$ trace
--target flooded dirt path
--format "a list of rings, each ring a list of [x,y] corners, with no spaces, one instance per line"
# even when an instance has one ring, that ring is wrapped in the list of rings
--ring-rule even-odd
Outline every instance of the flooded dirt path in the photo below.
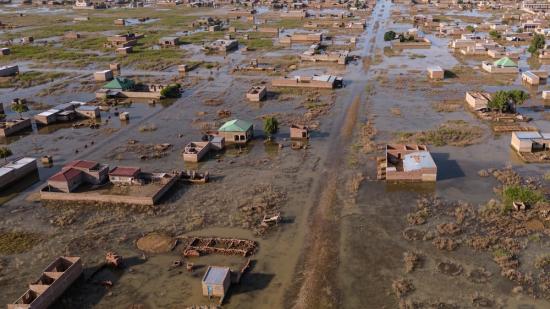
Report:
[[[337,307],[341,302],[341,295],[337,280],[337,273],[339,254],[341,199],[339,195],[343,182],[343,172],[346,168],[345,159],[364,99],[363,94],[371,76],[364,65],[370,61],[364,59],[373,57],[377,41],[382,37],[382,30],[378,24],[383,20],[389,18],[389,11],[390,5],[378,3],[373,12],[372,17],[363,36],[364,45],[361,49],[361,55],[363,62],[350,68],[350,72],[345,77],[348,92],[336,102],[342,106],[342,111],[333,124],[326,155],[322,165],[324,170],[320,172],[314,187],[310,208],[309,227],[303,261],[305,271],[302,275],[301,285],[296,299],[295,308],[322,308]]]

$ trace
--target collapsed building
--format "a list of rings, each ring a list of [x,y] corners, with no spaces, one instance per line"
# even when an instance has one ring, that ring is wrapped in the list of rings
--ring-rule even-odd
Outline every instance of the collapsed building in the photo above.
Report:
[[[8,309],[45,309],[50,307],[82,274],[83,270],[81,259],[78,257],[61,256],[54,260],[51,264],[46,267],[39,278],[29,284],[28,290],[17,300],[14,303],[6,305]]]

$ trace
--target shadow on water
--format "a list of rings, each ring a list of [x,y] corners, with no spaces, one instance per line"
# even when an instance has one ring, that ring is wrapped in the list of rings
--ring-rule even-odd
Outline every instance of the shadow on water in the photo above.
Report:
[[[438,173],[437,177],[438,181],[451,179],[465,177],[465,174],[460,166],[456,160],[449,160],[449,153],[432,153],[432,156],[437,165],[438,169]]]
[[[394,193],[405,192],[423,194],[434,193],[436,189],[436,185],[435,182],[386,182],[384,187],[385,189],[385,193]]]
[[[12,184],[11,184],[5,189],[0,191],[0,205],[4,204],[28,188],[32,185],[38,182],[40,179],[38,172],[28,175]]]
[[[275,274],[259,273],[253,271],[257,263],[257,260],[251,260],[249,268],[247,272],[242,276],[239,284],[232,285],[229,291],[226,299],[229,304],[232,295],[236,295],[255,291],[260,290],[267,288],[275,276]]]
[[[115,268],[102,264],[96,266],[85,268],[82,275],[70,287],[50,308],[90,308],[100,303],[103,298],[109,294],[111,289],[108,285],[112,283],[112,286],[116,286],[120,279],[129,268],[145,263],[145,260],[137,256],[134,256],[129,258],[125,258],[122,268]]]

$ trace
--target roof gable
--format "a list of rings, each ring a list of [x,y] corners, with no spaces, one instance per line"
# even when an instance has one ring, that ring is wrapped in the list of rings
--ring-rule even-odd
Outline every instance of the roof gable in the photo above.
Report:
[[[225,124],[220,127],[219,131],[226,132],[244,132],[248,130],[248,129],[252,127],[252,123],[251,123],[247,121],[236,119],[235,119],[225,123]]]

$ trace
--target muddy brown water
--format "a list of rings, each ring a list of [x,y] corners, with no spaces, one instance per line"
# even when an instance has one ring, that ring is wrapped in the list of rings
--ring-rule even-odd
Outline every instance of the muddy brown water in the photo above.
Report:
[[[336,247],[326,268],[333,294],[329,298],[337,308],[396,308],[397,300],[390,290],[393,280],[403,277],[410,278],[417,289],[410,296],[416,300],[452,303],[468,308],[475,292],[506,308],[549,308],[548,302],[510,294],[514,284],[500,276],[500,271],[487,253],[474,253],[463,247],[454,252],[440,252],[428,242],[406,240],[401,234],[407,226],[405,215],[414,208],[417,197],[431,195],[481,205],[494,196],[492,189],[496,182],[491,178],[481,178],[476,174],[480,169],[511,164],[523,174],[541,176],[548,168],[542,165],[523,165],[509,149],[509,135],[493,136],[486,124],[462,109],[452,113],[437,113],[430,105],[438,99],[428,94],[424,73],[426,65],[452,66],[459,62],[446,50],[446,39],[435,39],[431,49],[406,51],[397,57],[385,57],[364,73],[360,63],[349,64],[345,77],[347,87],[337,91],[336,105],[314,134],[307,150],[294,151],[288,147],[286,128],[275,138],[287,147],[264,145],[260,136],[243,152],[233,149],[195,165],[183,164],[180,152],[186,142],[200,139],[199,122],[224,123],[216,117],[218,109],[230,109],[234,117],[254,121],[257,135],[261,134],[263,114],[304,112],[301,95],[282,102],[271,99],[257,106],[246,102],[242,96],[250,85],[268,78],[230,75],[229,68],[258,54],[230,53],[226,57],[193,55],[193,59],[222,62],[222,69],[213,73],[214,81],[202,80],[184,93],[183,97],[168,105],[135,103],[119,110],[131,112],[130,122],[124,125],[111,112],[102,112],[102,121],[109,119],[99,130],[58,125],[6,142],[15,153],[35,156],[54,154],[54,167],[40,169],[40,181],[19,194],[7,194],[5,204],[0,207],[0,228],[44,233],[44,241],[29,252],[12,256],[0,256],[0,303],[12,302],[54,257],[62,253],[83,256],[85,275],[56,303],[55,308],[124,308],[136,303],[148,308],[176,308],[186,305],[211,303],[200,293],[200,281],[205,265],[229,265],[236,268],[244,262],[241,258],[212,256],[192,260],[199,268],[192,273],[170,267],[175,259],[181,258],[179,248],[166,254],[144,255],[135,247],[134,241],[150,231],[165,231],[173,235],[193,235],[239,237],[259,241],[259,250],[252,258],[253,264],[240,285],[233,288],[224,308],[287,308],[295,305],[302,291],[312,299],[327,292],[321,284],[319,293],[303,285],[308,270],[303,265],[315,265],[314,272],[324,270],[307,249],[314,248],[316,233],[328,233],[311,225],[312,221],[327,191],[334,192],[334,202],[328,205],[329,214],[336,214],[334,224],[336,233],[329,238]],[[371,179],[376,178],[373,159],[366,159],[357,166],[348,165],[346,158],[356,136],[342,139],[342,132],[352,101],[358,97],[369,102],[358,109],[357,124],[372,118],[378,131],[376,142],[383,143],[392,139],[395,132],[429,129],[448,120],[464,120],[487,129],[482,142],[468,147],[430,147],[439,169],[437,184],[394,185],[365,180],[359,189],[355,203],[344,208],[345,189],[342,184],[351,173],[359,171]],[[28,197],[65,163],[75,158],[99,160],[115,165],[140,165],[145,170],[165,171],[192,167],[210,171],[213,181],[203,186],[183,185],[154,210],[132,210],[122,207],[66,206],[54,205],[46,207]],[[283,212],[286,221],[262,238],[254,234],[244,224],[241,207],[252,204],[270,188],[287,196],[278,206]],[[388,19],[392,9],[399,6],[383,0],[383,5],[377,5],[356,52],[365,57],[383,53],[383,34],[388,28],[404,30],[410,25],[395,25]],[[126,145],[130,138],[142,144],[171,143],[174,147],[161,159],[141,161],[131,154],[121,160],[111,157],[114,151]],[[108,250],[115,250],[128,261],[125,270],[101,270],[92,276]],[[403,252],[420,249],[426,257],[425,264],[410,274],[404,275]],[[91,92],[72,92],[40,99],[52,105],[71,100],[86,100],[94,96]],[[49,85],[2,92],[5,102],[17,97],[30,97]],[[439,272],[436,265],[450,260],[464,269],[455,276]],[[440,87],[461,98],[470,85],[454,85],[451,81]],[[474,282],[466,275],[481,267],[493,274],[480,283]],[[396,78],[403,75],[412,79],[416,89],[396,88]],[[525,255],[531,259],[547,249],[542,247],[529,247]],[[210,98],[224,98],[223,106],[209,106],[202,103]],[[302,72],[325,72],[331,69],[320,66],[304,68]],[[152,132],[139,132],[139,126],[151,123],[158,128]],[[536,117],[535,125],[549,129],[548,121]],[[391,82],[382,85],[376,78],[385,73]],[[389,107],[400,107],[403,116],[396,118]],[[111,280],[115,286],[107,288],[97,283],[102,280]],[[366,85],[374,87],[374,94],[367,98]],[[491,86],[487,90],[506,89],[511,86]],[[536,106],[541,100],[535,97],[527,104]],[[176,72],[161,72],[162,77]],[[287,54],[273,51],[272,56]]]

